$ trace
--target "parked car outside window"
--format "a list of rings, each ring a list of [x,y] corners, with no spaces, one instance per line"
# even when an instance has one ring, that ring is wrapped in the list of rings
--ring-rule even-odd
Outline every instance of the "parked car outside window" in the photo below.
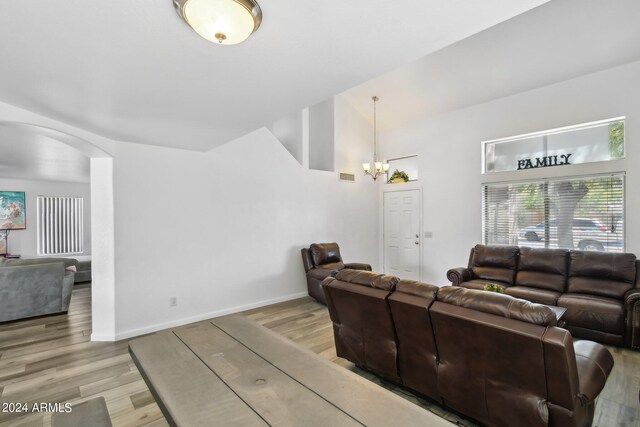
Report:
[[[602,251],[607,247],[612,248],[621,245],[622,240],[621,227],[615,227],[621,230],[611,231],[599,221],[595,219],[581,218],[574,218],[572,225],[573,237],[574,249]],[[518,242],[524,246],[539,247],[544,247],[545,229],[545,222],[523,228],[518,231]],[[548,223],[549,225],[549,247],[558,247],[557,230],[557,224],[556,219],[550,219]]]

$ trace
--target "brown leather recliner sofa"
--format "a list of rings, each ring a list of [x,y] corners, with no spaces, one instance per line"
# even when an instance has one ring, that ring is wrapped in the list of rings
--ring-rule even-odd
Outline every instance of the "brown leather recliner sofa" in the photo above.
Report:
[[[333,325],[337,354],[360,366],[490,426],[590,426],[593,419],[594,401],[604,386],[613,365],[613,358],[604,346],[590,341],[574,340],[568,331],[556,326],[556,316],[550,308],[506,295],[448,286],[441,288],[431,285],[368,272],[342,270],[322,283]]]
[[[640,349],[640,262],[634,254],[594,252],[509,246],[494,246],[476,245],[471,251],[467,268],[455,268],[448,271],[447,276],[453,285],[473,289],[482,289],[485,284],[496,283],[504,286],[507,294],[538,303],[563,307],[567,310],[562,319],[573,336],[598,341],[603,343]]]
[[[339,247],[337,243],[314,243],[308,248],[303,248],[301,251],[303,263],[306,274],[308,294],[319,302],[326,305],[325,296],[321,287],[321,283],[326,277],[330,276],[334,273],[343,269],[362,270],[371,271],[371,265],[362,263],[343,263]]]

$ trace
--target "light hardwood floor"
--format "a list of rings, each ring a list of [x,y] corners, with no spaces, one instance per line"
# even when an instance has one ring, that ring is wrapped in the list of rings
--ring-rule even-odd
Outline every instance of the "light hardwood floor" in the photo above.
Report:
[[[66,402],[77,403],[99,396],[104,396],[114,426],[167,426],[166,422],[127,352],[127,341],[112,343],[93,343],[89,341],[91,332],[90,289],[89,285],[80,285],[74,289],[69,315],[58,315],[0,324],[0,402],[27,403],[29,407],[38,402]],[[336,357],[330,320],[326,308],[307,297],[245,312],[248,317],[332,361],[356,372],[416,403],[453,421],[465,425],[474,425],[470,421],[460,418],[425,400],[418,398],[355,367],[348,361]],[[638,401],[638,391],[640,387],[640,352],[610,347],[616,364],[607,384],[598,401],[594,424],[600,426],[640,426],[640,407]],[[51,413],[37,413],[21,414],[0,412],[0,426],[50,426]]]

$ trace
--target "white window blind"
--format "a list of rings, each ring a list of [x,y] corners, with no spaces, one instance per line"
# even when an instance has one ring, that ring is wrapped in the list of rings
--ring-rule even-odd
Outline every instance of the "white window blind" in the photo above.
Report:
[[[60,197],[38,196],[37,201],[38,228],[37,233],[38,255],[66,254],[77,254],[83,252],[83,199],[75,197]]]
[[[614,175],[579,177],[520,182],[483,184],[483,243],[493,245],[514,245],[534,247],[559,248],[619,252],[624,252],[624,173]]]

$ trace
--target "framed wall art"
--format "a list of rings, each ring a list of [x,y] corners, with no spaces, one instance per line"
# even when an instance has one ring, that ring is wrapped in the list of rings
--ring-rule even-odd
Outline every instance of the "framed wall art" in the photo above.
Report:
[[[26,229],[25,192],[5,191],[0,191],[0,230],[22,230]]]

